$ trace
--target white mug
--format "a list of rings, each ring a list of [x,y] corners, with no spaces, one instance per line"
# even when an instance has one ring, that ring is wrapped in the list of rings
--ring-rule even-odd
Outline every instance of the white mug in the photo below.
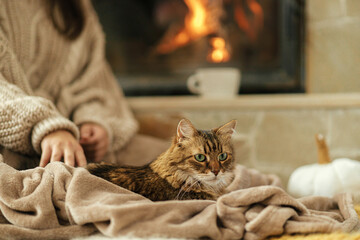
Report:
[[[241,74],[239,70],[235,68],[200,68],[192,75],[188,78],[187,83],[188,89],[193,93],[198,94],[203,97],[208,98],[230,98],[235,97],[238,93],[240,85]]]

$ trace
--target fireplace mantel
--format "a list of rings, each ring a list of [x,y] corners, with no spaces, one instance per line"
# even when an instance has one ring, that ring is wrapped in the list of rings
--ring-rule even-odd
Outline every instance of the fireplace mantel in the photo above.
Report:
[[[360,107],[360,93],[344,93],[339,94],[286,94],[264,95],[239,95],[238,97],[230,99],[207,99],[195,96],[162,97],[129,97],[127,98],[132,109],[136,112],[175,112],[191,110],[265,110],[271,110],[292,109],[296,110],[307,109],[317,109],[356,108]]]

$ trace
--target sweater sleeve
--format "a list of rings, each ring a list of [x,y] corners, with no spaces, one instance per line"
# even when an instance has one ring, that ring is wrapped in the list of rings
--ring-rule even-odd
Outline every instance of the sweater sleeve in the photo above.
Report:
[[[48,134],[54,131],[62,129],[70,131],[75,137],[79,137],[78,129],[73,123],[60,115],[53,104],[44,98],[26,95],[23,91],[16,86],[5,81],[3,76],[0,72],[0,145],[13,151],[25,154],[30,154],[34,153],[34,149],[39,155],[41,153],[41,149],[40,145],[43,138]]]
[[[0,145],[12,151],[30,155],[37,153],[41,154],[41,142],[44,136],[52,132],[60,129],[69,131],[77,138],[80,136],[76,125],[61,115],[50,101],[40,97],[33,96],[25,75],[4,34],[0,30]]]
[[[89,122],[97,123],[106,129],[111,142],[110,151],[115,151],[123,147],[138,130],[138,124],[133,115],[128,105],[121,89],[110,67],[105,58],[105,38],[96,14],[89,2],[85,7],[86,25],[81,36],[85,43],[88,50],[86,63],[77,79],[63,89],[58,102],[58,107],[63,114],[71,116],[71,119],[79,126],[84,123]]]

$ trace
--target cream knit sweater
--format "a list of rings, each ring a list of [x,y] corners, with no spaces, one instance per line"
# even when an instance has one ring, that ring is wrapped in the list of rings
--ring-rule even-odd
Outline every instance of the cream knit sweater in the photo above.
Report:
[[[56,130],[63,129],[70,131],[75,137],[79,138],[78,126],[85,122],[94,122],[102,125],[108,132],[112,144],[111,151],[119,150],[137,131],[137,123],[133,117],[119,88],[108,64],[104,58],[104,36],[95,13],[89,0],[83,0],[85,11],[86,25],[81,35],[74,41],[67,40],[56,31],[46,13],[45,0],[0,0],[0,145],[10,150],[28,155],[41,154],[41,141],[47,134]]]

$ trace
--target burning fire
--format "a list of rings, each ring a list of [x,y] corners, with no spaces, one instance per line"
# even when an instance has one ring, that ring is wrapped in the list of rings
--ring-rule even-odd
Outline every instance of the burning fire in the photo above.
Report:
[[[185,2],[189,8],[189,14],[186,16],[185,21],[185,26],[186,26],[185,30],[191,37],[196,38],[204,36],[208,34],[213,31],[210,26],[206,24],[207,14],[206,7],[207,1],[197,0],[185,0]]]
[[[220,37],[224,31],[222,31],[220,19],[223,14],[223,0],[184,0],[189,10],[184,21],[184,26],[179,32],[179,28],[172,28],[170,29],[157,47],[157,52],[161,54],[167,54],[189,43],[211,34],[216,35],[209,40],[211,48],[207,58],[208,61],[217,63],[229,61],[231,57],[225,39]],[[263,27],[263,22],[264,18],[263,11],[260,4],[255,0],[228,0],[234,5],[234,18],[240,29],[244,30],[250,41],[254,42],[257,38],[260,31]]]
[[[183,0],[188,7],[189,11],[185,18],[184,24],[184,28],[174,36],[170,30],[169,35],[171,36],[165,36],[162,42],[157,48],[157,52],[164,54],[174,51],[174,50],[187,44],[190,42],[195,41],[203,37],[216,32],[220,28],[220,24],[219,20],[220,18],[219,7],[219,3],[214,4],[219,1],[210,1],[213,3],[209,4],[208,0]]]

